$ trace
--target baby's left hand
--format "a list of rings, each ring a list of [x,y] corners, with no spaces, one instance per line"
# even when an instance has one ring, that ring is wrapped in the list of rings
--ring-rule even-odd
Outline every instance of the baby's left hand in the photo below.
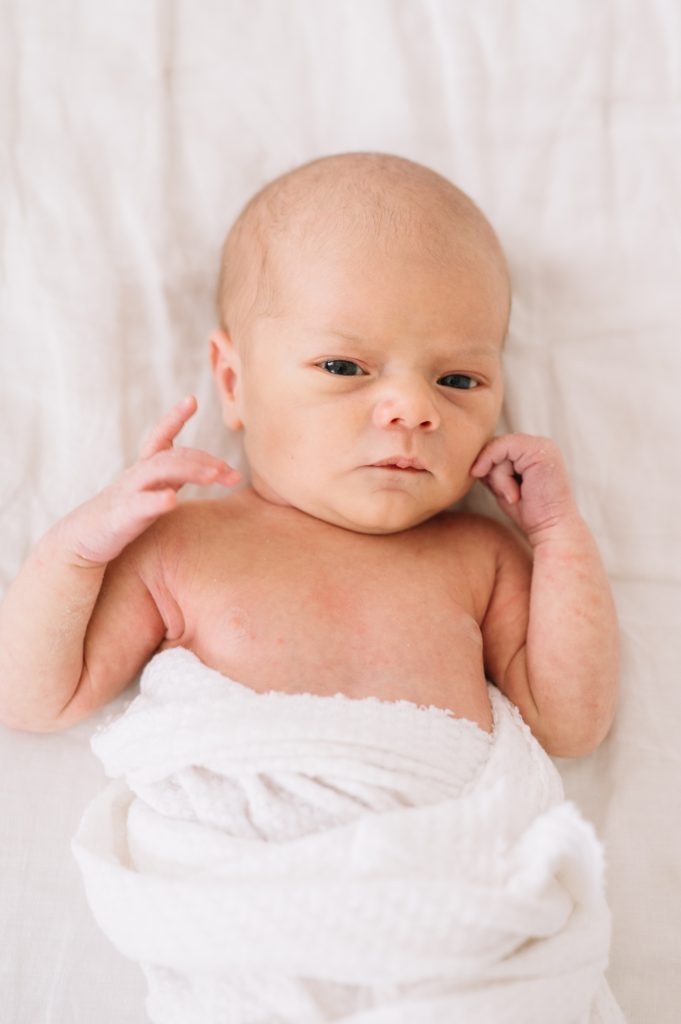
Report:
[[[544,536],[548,529],[551,533],[579,517],[561,453],[555,443],[549,439],[525,434],[508,434],[494,439],[483,448],[470,470],[472,476],[480,479],[494,494],[500,507],[527,536],[531,543],[535,543]]]

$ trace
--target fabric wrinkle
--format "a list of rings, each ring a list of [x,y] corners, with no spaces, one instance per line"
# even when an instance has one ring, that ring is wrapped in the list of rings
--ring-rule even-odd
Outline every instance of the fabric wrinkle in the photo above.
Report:
[[[323,1021],[370,1024],[427,1020],[433,1024],[469,1019],[546,1024],[539,1006],[557,1005],[555,1024],[577,1024],[603,1003],[611,919],[603,896],[603,857],[595,831],[565,798],[558,772],[514,707],[493,685],[487,686],[493,715],[492,733],[440,709],[403,701],[255,691],[207,667],[187,649],[175,648],[155,656],[143,673],[139,695],[119,718],[99,729],[91,743],[111,782],[86,811],[73,845],[96,920],[118,949],[141,965],[149,984],[147,1011],[158,1024],[316,1024]],[[613,1010],[607,1021],[622,1021]]]

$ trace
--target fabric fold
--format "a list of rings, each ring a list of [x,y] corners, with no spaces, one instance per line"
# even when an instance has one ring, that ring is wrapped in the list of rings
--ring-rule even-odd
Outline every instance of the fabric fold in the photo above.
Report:
[[[141,964],[149,983],[148,1013],[157,1024],[251,1024],[338,1021],[366,1024],[470,1020],[545,1024],[548,1007],[555,1022],[622,1021],[604,979],[610,936],[610,918],[603,894],[603,854],[593,829],[565,799],[559,774],[512,704],[490,683],[493,733],[441,709],[397,701],[255,691],[208,668],[189,651],[177,647],[155,656],[142,674],[139,698],[93,737],[92,746],[112,781],[87,809],[72,844],[95,918],[119,951]]]

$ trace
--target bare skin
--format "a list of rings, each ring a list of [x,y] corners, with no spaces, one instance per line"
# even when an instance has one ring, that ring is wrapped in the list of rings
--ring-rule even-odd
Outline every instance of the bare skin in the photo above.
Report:
[[[210,454],[177,447],[174,440],[197,406],[190,396],[153,429],[136,464],[115,483],[54,526],[32,552],[0,609],[0,719],[11,727],[45,732],[70,727],[122,692],[156,650],[183,645],[211,667],[254,689],[399,699],[445,708],[491,731],[487,676],[513,701],[546,751],[563,757],[585,754],[601,743],[613,720],[617,694],[617,627],[612,599],[595,543],[575,504],[561,455],[551,440],[521,434],[493,437],[503,393],[500,356],[509,297],[492,260],[471,254],[444,267],[405,250],[344,245],[324,256],[302,249],[286,260],[278,282],[284,302],[278,316],[259,318],[246,345],[219,329],[211,336],[211,364],[227,427],[243,431],[253,485],[222,499],[178,505],[177,493],[186,482],[233,486],[239,475]],[[480,479],[524,537],[488,519],[445,511],[474,485]]]
[[[292,509],[283,510],[265,501],[250,488],[219,502],[187,503],[140,546],[138,563],[158,609],[164,597],[153,579],[169,579],[168,564],[175,564],[171,591],[176,613],[169,631],[148,604],[148,627],[163,648],[183,645],[216,670],[259,691],[312,692],[328,695],[340,692],[354,698],[372,695],[385,700],[403,699],[444,708],[476,722],[488,732],[492,724],[485,683],[480,626],[494,581],[494,558],[490,546],[482,568],[475,554],[483,532],[474,517],[441,515],[414,529],[380,537],[355,534]],[[104,586],[101,608],[91,621],[91,638],[102,650],[117,643],[107,605],[116,596]]]
[[[222,500],[177,504],[173,487],[144,492],[156,504],[169,510],[108,562],[96,563],[81,555],[59,562],[72,548],[69,517],[55,526],[37,546],[3,607],[3,656],[9,671],[13,646],[8,636],[13,613],[24,623],[26,602],[31,599],[33,619],[41,613],[39,598],[46,598],[45,618],[59,619],[59,592],[46,586],[48,573],[68,581],[71,604],[67,621],[76,636],[61,630],[64,658],[63,679],[78,677],[65,696],[56,689],[60,651],[54,635],[45,637],[50,669],[42,693],[37,685],[30,713],[2,715],[9,726],[43,732],[67,728],[108,702],[127,685],[154,651],[183,645],[216,670],[255,689],[400,699],[445,708],[489,731],[493,728],[485,675],[497,679],[549,751],[565,756],[592,746],[611,722],[612,705],[575,705],[558,715],[563,727],[556,731],[550,712],[542,722],[522,672],[514,693],[509,665],[528,634],[532,562],[526,546],[496,523],[482,517],[444,512],[411,529],[381,536],[354,533],[291,508],[280,508],[248,488]],[[548,568],[560,598],[536,617],[538,638],[543,618],[566,605],[569,584],[582,604],[584,586],[574,587],[572,561],[552,566]],[[154,457],[171,454],[170,440],[195,404],[191,401],[175,409],[156,432]],[[212,468],[179,450],[177,462],[188,459],[182,475],[196,480],[220,474],[233,483],[236,475],[217,460]],[[582,537],[587,573],[598,598],[603,590],[594,553]],[[42,644],[33,647],[35,682],[40,682],[39,663],[47,657]],[[119,499],[129,507],[129,494],[122,490]],[[588,742],[581,739],[586,722],[590,727]],[[610,697],[600,686],[595,696]]]

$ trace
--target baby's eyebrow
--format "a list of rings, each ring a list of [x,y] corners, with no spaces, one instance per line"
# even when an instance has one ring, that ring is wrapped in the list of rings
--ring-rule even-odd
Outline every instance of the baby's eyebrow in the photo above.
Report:
[[[499,346],[492,343],[487,344],[483,343],[468,344],[452,342],[442,339],[442,352],[443,358],[453,357],[467,359],[498,359],[500,355]],[[371,340],[348,331],[329,328],[311,329],[308,333],[318,335],[334,336],[366,348],[370,348],[372,344]]]
[[[360,344],[371,344],[370,340],[360,335],[353,334],[352,332],[323,326],[314,326],[310,327],[301,327],[302,333],[308,336],[334,336]]]

